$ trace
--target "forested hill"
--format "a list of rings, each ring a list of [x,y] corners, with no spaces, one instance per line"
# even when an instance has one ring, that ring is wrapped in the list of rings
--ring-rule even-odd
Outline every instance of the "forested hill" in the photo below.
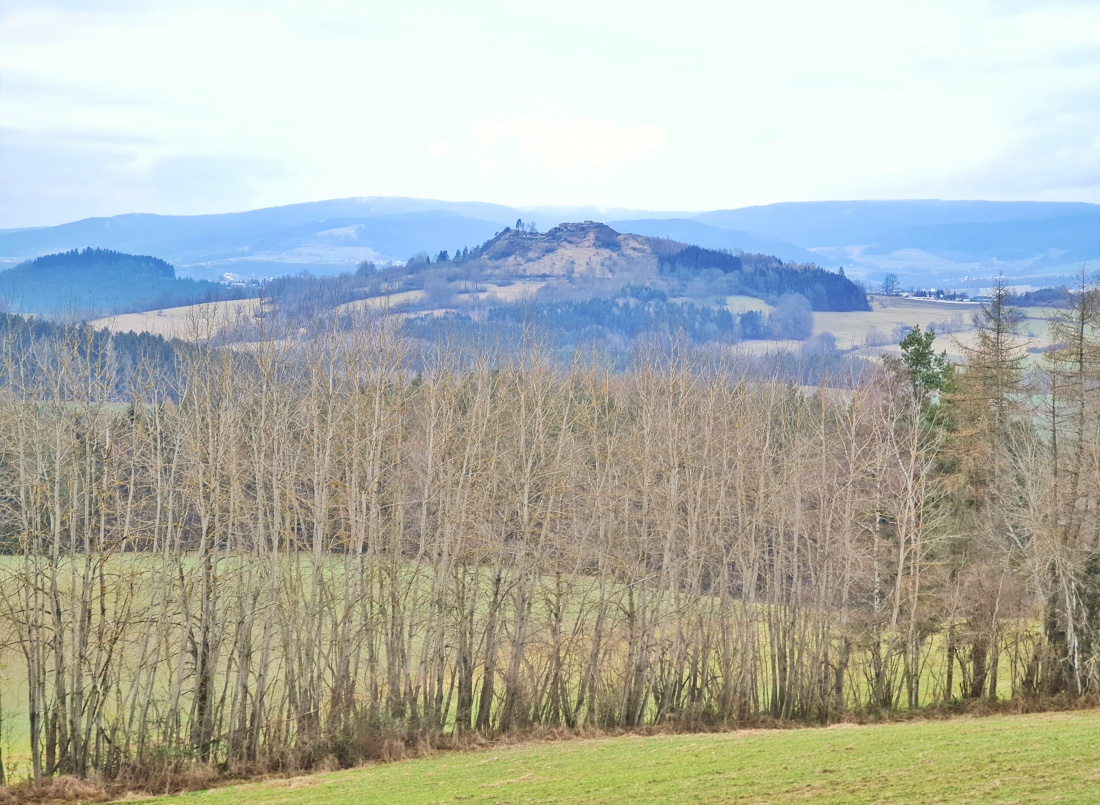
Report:
[[[664,279],[673,285],[719,277],[723,293],[748,295],[774,303],[787,293],[805,296],[815,311],[869,311],[865,293],[842,273],[834,273],[811,263],[786,263],[774,256],[710,249],[669,240],[619,232],[600,222],[587,221],[562,224],[544,233],[519,227],[506,229],[469,253],[457,253],[454,263],[467,264],[490,276],[509,277],[536,276],[582,283],[588,280],[618,279],[626,284],[642,284]]]
[[[209,281],[177,278],[173,265],[152,256],[127,254],[99,248],[86,248],[35,258],[0,273],[0,298],[9,310],[22,313],[46,314],[128,312],[184,305],[196,302],[228,298],[232,294],[225,286]]]
[[[785,294],[796,293],[806,297],[815,311],[866,311],[871,310],[864,291],[843,275],[825,270],[813,264],[800,264],[786,263],[773,256],[758,254],[735,254],[688,245],[681,250],[658,256],[658,272],[663,276],[687,276],[696,275],[709,269],[716,269],[728,275],[732,292],[769,300],[777,299]]]
[[[393,268],[376,273],[371,266],[361,276],[404,292],[421,293],[415,312],[404,324],[405,335],[430,342],[448,341],[458,334],[472,344],[484,339],[513,344],[525,326],[535,322],[549,343],[568,352],[579,345],[600,342],[607,350],[630,349],[641,335],[677,331],[696,343],[730,343],[756,339],[807,340],[814,332],[813,311],[847,312],[871,310],[864,291],[842,273],[832,273],[812,263],[786,263],[774,256],[703,248],[666,239],[618,232],[604,223],[589,221],[560,224],[544,233],[518,220],[515,229],[509,227],[476,248],[440,253],[433,262],[425,253],[411,257],[399,274]],[[467,289],[483,283],[498,290],[474,297]],[[529,291],[505,296],[496,292],[517,283]],[[763,304],[736,309],[746,297],[759,299]]]

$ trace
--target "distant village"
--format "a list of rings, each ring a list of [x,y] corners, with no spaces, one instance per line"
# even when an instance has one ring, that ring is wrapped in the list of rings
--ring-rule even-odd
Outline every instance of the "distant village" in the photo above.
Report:
[[[906,298],[953,302],[977,302],[990,301],[990,297],[986,295],[971,295],[961,291],[951,291],[942,289],[930,288],[904,291],[898,290],[891,293],[882,292],[882,295]]]

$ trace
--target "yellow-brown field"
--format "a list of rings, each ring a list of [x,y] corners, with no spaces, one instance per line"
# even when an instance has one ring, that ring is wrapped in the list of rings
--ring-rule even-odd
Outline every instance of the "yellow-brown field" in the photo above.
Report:
[[[162,309],[139,313],[129,313],[96,319],[91,323],[98,328],[105,328],[115,333],[132,332],[144,332],[171,338],[190,340],[200,339],[227,327],[253,320],[257,312],[262,309],[263,301],[256,299],[239,300],[201,303],[187,306]]]

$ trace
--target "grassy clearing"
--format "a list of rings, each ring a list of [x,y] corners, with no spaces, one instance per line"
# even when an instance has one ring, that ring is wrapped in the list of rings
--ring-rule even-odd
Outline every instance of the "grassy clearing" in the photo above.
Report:
[[[448,307],[432,308],[422,312],[440,314],[448,310],[454,310],[456,305],[480,302],[496,304],[518,302],[534,295],[547,282],[531,281],[502,285],[490,283],[478,283],[474,285],[475,290],[464,289],[459,285]],[[421,305],[428,298],[424,290],[409,290],[380,295],[347,303],[337,307],[338,312],[380,311],[386,313],[396,313],[405,307]]]
[[[337,312],[358,312],[366,310],[377,311],[387,311],[410,304],[418,303],[425,298],[425,292],[421,290],[410,290],[391,293],[354,301],[340,305],[336,308]]]
[[[491,283],[483,283],[479,286],[484,289],[478,292],[464,293],[459,297],[497,303],[512,303],[522,301],[530,297],[547,284],[543,281],[526,281],[513,283],[509,285],[502,285]]]
[[[622,737],[507,746],[467,753],[456,753],[356,770],[255,783],[162,798],[154,802],[210,805],[262,803],[411,803],[460,801],[477,803],[716,802],[811,802],[820,803],[908,802],[1095,802],[1100,788],[1100,711],[864,726],[647,737]]]
[[[217,329],[244,321],[251,321],[263,303],[255,298],[241,300],[201,303],[187,306],[124,314],[98,319],[92,322],[92,326],[106,328],[113,332],[145,332],[170,338],[190,339],[203,336],[213,329]]]
[[[770,313],[774,310],[773,306],[768,304],[763,300],[757,298],[744,295],[731,295],[726,297],[726,307],[731,313],[737,315],[752,310],[758,311],[766,314]]]

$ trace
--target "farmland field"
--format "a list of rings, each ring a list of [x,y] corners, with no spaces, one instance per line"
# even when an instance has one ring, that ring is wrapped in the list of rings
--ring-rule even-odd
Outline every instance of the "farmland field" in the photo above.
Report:
[[[975,303],[962,303],[894,297],[871,296],[872,310],[868,312],[815,312],[813,334],[831,333],[836,339],[837,347],[870,357],[885,352],[898,353],[896,326],[933,326],[938,334],[936,349],[945,349],[954,361],[962,358],[962,348],[971,346],[976,332],[971,320],[979,306]],[[227,302],[203,303],[189,306],[106,317],[92,323],[115,332],[146,332],[171,338],[191,339],[208,331],[250,320],[255,314],[258,300],[250,299]],[[503,285],[484,283],[475,290],[456,293],[453,302],[515,303],[538,291],[545,283],[536,280]],[[339,306],[340,311],[391,310],[424,303],[425,293],[421,290],[410,290],[359,300]],[[1032,348],[1041,349],[1049,345],[1047,320],[1053,311],[1046,308],[1025,308],[1021,334]],[[799,349],[801,341],[743,341],[739,346],[742,351],[753,354]],[[768,314],[773,308],[762,300],[741,295],[727,297],[727,308],[735,315],[752,309]]]
[[[408,803],[460,801],[477,803],[714,802],[800,802],[831,803],[898,802],[1095,802],[1100,785],[1100,711],[879,725],[647,737],[632,736],[504,746],[333,773],[269,781],[162,798],[154,802],[202,805],[247,805],[251,803]]]
[[[862,346],[875,331],[890,343],[896,343],[897,339],[891,337],[891,331],[898,325],[927,327],[930,323],[954,321],[960,332],[972,331],[971,317],[979,308],[978,304],[929,301],[899,297],[871,296],[872,310],[868,312],[814,312],[815,333],[830,332],[836,337],[838,347],[844,349]],[[944,328],[936,327],[942,333]]]
[[[930,326],[937,331],[936,350],[946,350],[951,360],[960,361],[963,356],[963,348],[973,347],[977,331],[971,319],[979,309],[979,304],[915,299],[900,297],[869,296],[873,309],[868,312],[815,312],[814,317],[814,334],[831,333],[836,339],[838,348],[872,354],[884,352],[900,354],[897,344],[899,339],[895,329],[898,325],[909,327],[919,326],[926,331]],[[1050,346],[1048,320],[1054,311],[1049,308],[1021,308],[1024,318],[1020,326],[1020,336],[1028,348],[1040,350]]]
[[[957,362],[963,360],[963,349],[972,347],[977,333],[971,317],[980,309],[978,303],[964,303],[871,295],[872,311],[831,312],[819,311],[814,313],[813,335],[832,334],[838,348],[863,357],[875,357],[882,354],[900,354],[898,326],[936,329],[936,350],[945,350],[951,359]],[[1024,318],[1020,327],[1020,337],[1030,349],[1039,350],[1049,346],[1048,320],[1054,311],[1049,308],[1022,308]],[[750,354],[770,353],[783,350],[799,350],[802,341],[772,340],[741,341],[737,346],[737,350]],[[734,314],[756,309],[768,314],[773,309],[761,300],[743,296],[732,296],[727,298],[727,307]]]
[[[256,298],[232,301],[210,302],[138,313],[130,313],[101,318],[92,322],[92,326],[105,328],[115,333],[130,332],[145,332],[170,338],[189,339],[216,329],[252,319],[262,302]]]

